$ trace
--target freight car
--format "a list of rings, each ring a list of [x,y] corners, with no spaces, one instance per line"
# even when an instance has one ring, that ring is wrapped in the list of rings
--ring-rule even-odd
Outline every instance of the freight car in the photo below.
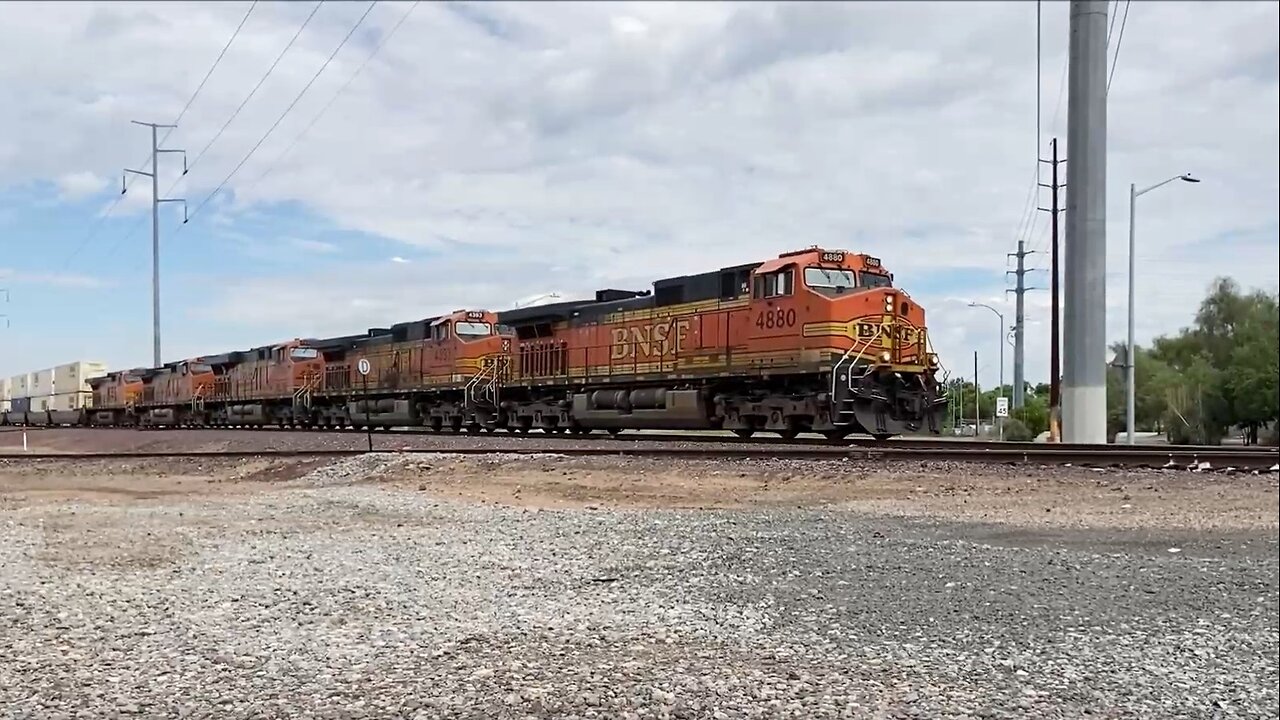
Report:
[[[938,357],[931,352],[923,308],[893,283],[893,277],[875,256],[813,248],[782,254],[771,260],[656,281],[648,291],[600,290],[594,298],[502,311],[464,310],[339,338],[306,339],[113,374],[91,381],[95,400],[81,420],[90,425],[378,427],[424,425],[436,430],[583,432],[634,429],[727,429],[745,437],[764,430],[791,438],[801,432],[818,432],[835,439],[857,432],[884,438],[903,433],[938,433],[947,400],[940,390]]]

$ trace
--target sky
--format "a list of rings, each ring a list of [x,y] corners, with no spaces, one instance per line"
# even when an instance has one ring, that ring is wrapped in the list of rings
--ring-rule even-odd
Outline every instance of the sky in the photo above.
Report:
[[[541,292],[586,297],[601,287],[647,289],[655,279],[712,270],[814,245],[878,255],[903,289],[923,305],[936,348],[950,373],[971,376],[975,349],[984,387],[999,377],[999,320],[970,301],[991,304],[1013,325],[1012,253],[1019,238],[1035,253],[1028,258],[1026,374],[1031,383],[1048,377],[1048,212],[1046,164],[1049,139],[1058,136],[1065,157],[1067,2],[1043,3],[1038,67],[1035,3],[462,3],[334,2],[52,3],[0,2],[0,289],[0,377],[84,358],[121,368],[151,364],[150,177],[133,177],[121,196],[122,168],[149,170],[150,130],[130,121],[165,123],[162,147],[187,151],[160,156],[159,191],[188,204],[166,203],[160,210],[163,344],[165,361],[305,337],[349,334],[465,307],[500,309]],[[1145,186],[1188,171],[1204,182],[1171,184],[1138,199],[1137,335],[1139,344],[1188,324],[1214,275],[1274,292],[1280,272],[1280,80],[1280,3],[1140,2],[1111,4],[1113,71],[1108,100],[1108,339],[1124,338],[1129,183]],[[1006,345],[1004,378],[1012,379],[1012,348]]]

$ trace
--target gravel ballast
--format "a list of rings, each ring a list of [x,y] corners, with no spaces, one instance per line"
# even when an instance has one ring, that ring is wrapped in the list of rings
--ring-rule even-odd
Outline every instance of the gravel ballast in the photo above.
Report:
[[[416,486],[370,482],[397,462],[372,456],[345,460],[255,492],[13,502],[0,495],[0,718],[916,718],[1249,718],[1277,716],[1277,545],[1274,527],[1254,532],[1035,528],[877,515],[830,507],[765,507],[701,510],[521,507],[441,498]]]

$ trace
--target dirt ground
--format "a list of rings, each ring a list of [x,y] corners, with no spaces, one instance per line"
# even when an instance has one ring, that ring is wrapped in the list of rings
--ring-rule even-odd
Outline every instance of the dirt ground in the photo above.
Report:
[[[923,517],[1032,527],[1250,531],[1275,532],[1280,509],[1276,475],[1190,473],[1183,471],[1098,471],[1075,468],[992,467],[944,463],[895,463],[888,466],[846,462],[753,461],[642,461],[620,458],[519,457],[497,453],[482,458],[445,455],[380,455],[335,461],[325,459],[93,460],[0,461],[0,510],[74,500],[98,503],[161,503],[191,500],[208,501],[307,486],[317,481],[374,484],[396,492],[424,493],[444,499],[539,508],[819,508],[877,515]]]

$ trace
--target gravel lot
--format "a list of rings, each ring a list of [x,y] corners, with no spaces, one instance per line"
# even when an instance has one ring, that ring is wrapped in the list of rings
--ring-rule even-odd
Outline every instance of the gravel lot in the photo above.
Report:
[[[1278,592],[1276,476],[1200,476],[1184,473],[1117,473],[909,464],[888,468],[829,463],[640,463],[615,460],[515,459],[498,454],[486,459],[372,456],[338,461],[48,462],[32,465],[0,460],[0,718],[188,717],[193,718],[850,718],[1022,717],[1193,718],[1277,717]]]

